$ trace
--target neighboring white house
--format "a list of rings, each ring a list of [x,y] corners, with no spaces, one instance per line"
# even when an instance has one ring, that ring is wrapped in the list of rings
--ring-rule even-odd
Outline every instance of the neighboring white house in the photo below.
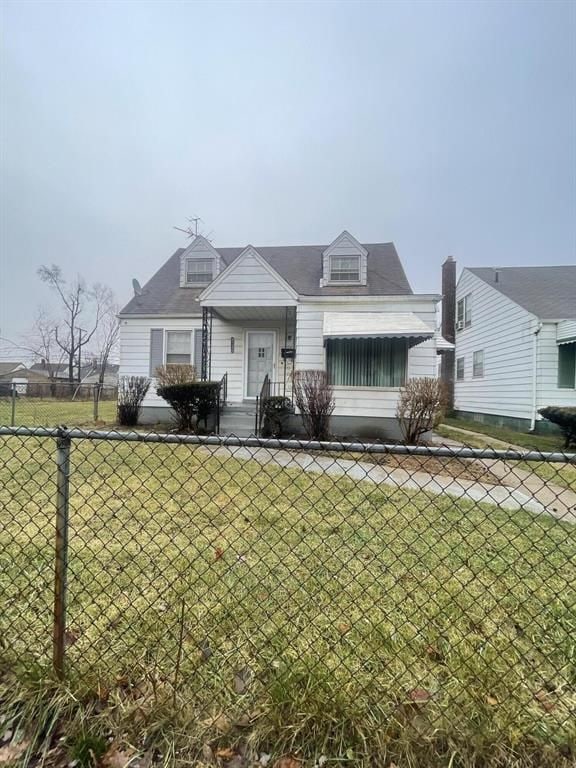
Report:
[[[334,387],[336,406],[331,426],[338,435],[396,436],[395,411],[400,388],[410,376],[437,376],[436,306],[440,296],[413,294],[393,243],[361,244],[345,230],[330,245],[228,248],[216,248],[200,235],[185,249],[178,249],[120,313],[120,376],[137,375],[153,377],[158,366],[173,363],[193,363],[203,378],[218,380],[227,375],[227,412],[252,412],[266,374],[272,382],[272,393],[290,395],[292,369],[327,369]],[[156,395],[154,384],[144,403],[143,422],[165,420],[168,413],[166,403]]]
[[[464,268],[456,287],[456,332],[454,406],[458,415],[476,420],[524,429],[544,428],[538,409],[548,405],[576,406],[576,266],[549,267]]]

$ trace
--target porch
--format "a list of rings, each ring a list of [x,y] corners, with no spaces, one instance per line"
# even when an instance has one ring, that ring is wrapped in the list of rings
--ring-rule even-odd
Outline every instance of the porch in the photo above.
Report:
[[[296,312],[294,306],[206,306],[202,311],[201,350],[201,379],[220,380],[226,375],[226,393],[221,415],[221,431],[239,431],[243,434],[253,432],[255,427],[255,405],[265,379],[270,383],[270,394],[281,395],[291,398],[292,394],[291,384],[295,353],[296,335]]]

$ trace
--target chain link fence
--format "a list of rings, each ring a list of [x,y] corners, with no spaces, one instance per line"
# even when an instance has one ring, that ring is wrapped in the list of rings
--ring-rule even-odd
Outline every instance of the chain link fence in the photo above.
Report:
[[[22,380],[22,382],[0,382],[0,424],[44,426],[56,426],[63,423],[76,426],[91,425],[96,422],[111,423],[116,421],[117,386],[100,384],[59,381],[31,382]]]
[[[7,427],[0,428],[0,661],[28,676],[55,673],[97,701],[100,714],[113,704],[138,713],[131,744],[143,749],[152,714],[159,709],[187,735],[189,765],[199,758],[243,765],[274,749],[318,761],[318,755],[348,764],[385,765],[412,753],[412,765],[464,765],[464,757],[497,748],[534,755],[533,765],[571,765],[574,758],[576,694],[576,455],[460,448],[391,446]]]

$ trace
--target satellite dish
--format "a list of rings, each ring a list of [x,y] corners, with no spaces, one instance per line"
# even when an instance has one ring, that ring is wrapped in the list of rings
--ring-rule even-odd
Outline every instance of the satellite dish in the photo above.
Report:
[[[141,287],[139,281],[135,278],[132,279],[132,284],[135,297],[136,296],[140,296],[144,294],[145,292]]]

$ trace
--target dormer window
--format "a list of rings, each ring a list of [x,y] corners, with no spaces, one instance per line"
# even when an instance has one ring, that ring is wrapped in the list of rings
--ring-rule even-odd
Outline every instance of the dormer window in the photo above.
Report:
[[[187,258],[185,265],[185,281],[186,285],[194,286],[199,285],[207,285],[213,280],[214,274],[214,260],[211,258]]]
[[[368,250],[361,244],[347,231],[343,231],[322,253],[322,274],[319,287],[336,286],[344,288],[349,285],[367,285],[367,266]]]
[[[360,282],[360,255],[338,256],[330,256],[330,282]]]

